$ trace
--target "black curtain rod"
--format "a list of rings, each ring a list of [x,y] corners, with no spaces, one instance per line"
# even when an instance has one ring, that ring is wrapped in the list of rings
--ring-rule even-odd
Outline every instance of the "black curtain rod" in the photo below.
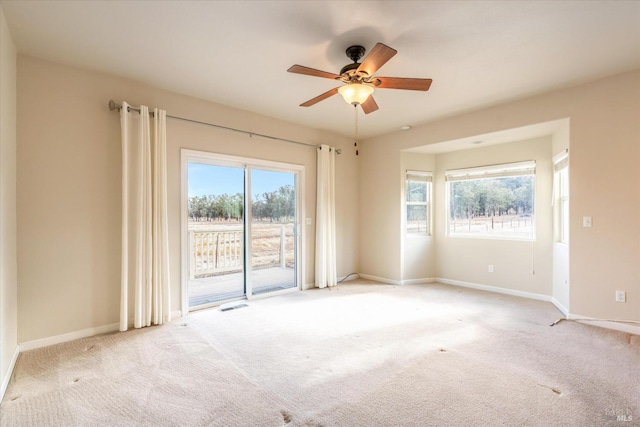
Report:
[[[320,149],[320,145],[313,144],[292,140],[272,136],[229,127],[195,120],[174,116],[166,114],[166,117],[178,120],[209,126],[245,134],[249,135],[250,137],[255,136],[285,142],[317,148]],[[119,112],[123,107],[112,100],[110,100],[108,104],[110,110],[112,111],[116,110]],[[140,112],[140,108],[131,107],[127,107],[128,112],[135,111]],[[342,150],[337,149],[335,154],[340,154]],[[153,116],[153,111],[148,112]]]

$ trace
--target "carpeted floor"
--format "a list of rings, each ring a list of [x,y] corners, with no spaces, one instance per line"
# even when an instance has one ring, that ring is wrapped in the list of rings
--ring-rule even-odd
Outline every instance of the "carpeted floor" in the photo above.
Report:
[[[561,314],[549,303],[436,284],[399,286],[372,284],[359,280],[332,289],[312,290],[250,302],[248,307],[223,312],[214,309],[198,312],[164,326],[99,336],[22,353],[0,409],[0,426],[117,426],[138,425],[161,426],[463,426],[603,426],[640,425],[640,337],[567,321],[549,327]]]

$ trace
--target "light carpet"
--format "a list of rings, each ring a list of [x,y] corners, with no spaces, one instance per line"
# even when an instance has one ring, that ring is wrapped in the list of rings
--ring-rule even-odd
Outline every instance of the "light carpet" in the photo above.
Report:
[[[437,284],[390,286],[359,280],[330,289],[317,289],[249,302],[248,307],[222,312],[216,309],[202,310],[163,326],[93,337],[22,353],[0,408],[0,426],[139,426],[493,426],[603,426],[640,425],[640,337],[573,322],[548,326],[561,315],[550,303]]]

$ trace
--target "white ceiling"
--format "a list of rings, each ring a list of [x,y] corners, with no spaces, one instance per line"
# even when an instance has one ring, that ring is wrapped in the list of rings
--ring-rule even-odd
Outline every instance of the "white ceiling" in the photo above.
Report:
[[[298,105],[336,86],[332,80],[286,73],[291,64],[298,64],[335,73],[350,61],[343,52],[349,45],[360,44],[369,50],[379,41],[397,49],[399,53],[378,71],[379,76],[433,78],[429,92],[378,89],[374,94],[380,110],[360,118],[359,135],[364,138],[398,130],[403,125],[415,126],[431,120],[640,68],[640,1],[234,1],[32,1],[2,0],[2,6],[18,52],[70,65],[84,67],[138,80],[158,87],[269,116],[348,136],[354,135],[353,109],[337,95],[306,109]],[[161,106],[171,114],[171,105]]]

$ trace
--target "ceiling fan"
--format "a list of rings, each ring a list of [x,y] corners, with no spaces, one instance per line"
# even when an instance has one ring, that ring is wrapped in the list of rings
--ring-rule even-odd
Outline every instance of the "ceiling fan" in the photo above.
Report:
[[[347,103],[361,106],[366,115],[379,109],[372,95],[376,88],[383,89],[397,89],[427,91],[432,83],[432,79],[388,77],[377,77],[373,74],[395,55],[398,51],[378,42],[361,63],[357,62],[364,56],[365,48],[359,45],[350,46],[346,51],[346,55],[354,62],[347,65],[340,70],[340,74],[335,74],[299,65],[293,65],[287,71],[293,73],[338,80],[346,84],[330,90],[300,105],[304,107],[309,107],[337,93],[341,94]]]

